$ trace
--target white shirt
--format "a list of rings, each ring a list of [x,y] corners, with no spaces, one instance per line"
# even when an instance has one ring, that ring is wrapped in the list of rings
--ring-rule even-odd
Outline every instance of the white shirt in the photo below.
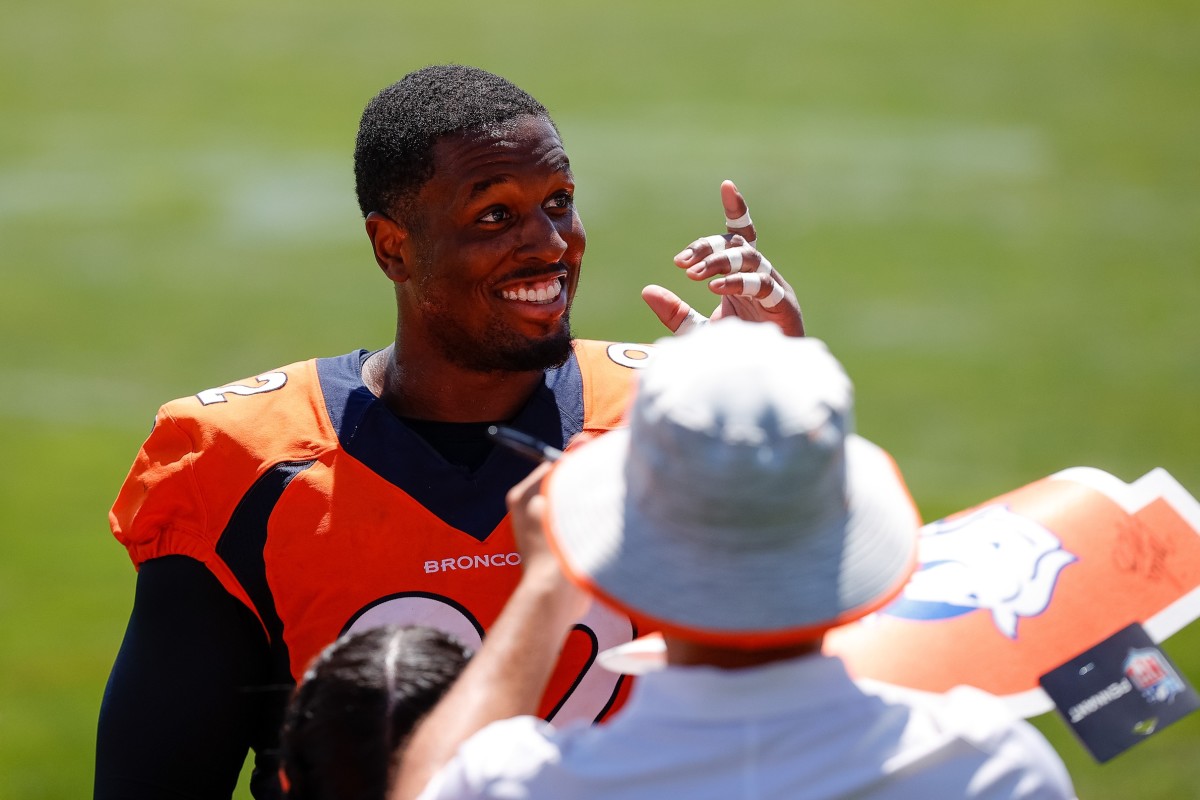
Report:
[[[959,798],[1065,800],[1076,796],[1064,766],[1045,739],[1026,721],[1014,719],[996,698],[966,686],[944,695],[929,695],[869,681],[853,681],[838,658],[816,655],[749,669],[727,670],[705,667],[672,667],[640,677],[624,710],[600,727],[576,724],[559,729],[530,716],[494,722],[469,739],[423,791],[421,800],[444,798],[701,798],[924,799]]]

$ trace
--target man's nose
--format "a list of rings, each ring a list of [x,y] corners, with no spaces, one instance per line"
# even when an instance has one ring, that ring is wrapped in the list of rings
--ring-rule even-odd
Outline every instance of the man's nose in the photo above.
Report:
[[[566,252],[568,245],[565,237],[571,224],[569,219],[552,217],[542,210],[525,218],[522,227],[522,241],[519,254],[525,257],[535,258],[549,263],[558,262]]]

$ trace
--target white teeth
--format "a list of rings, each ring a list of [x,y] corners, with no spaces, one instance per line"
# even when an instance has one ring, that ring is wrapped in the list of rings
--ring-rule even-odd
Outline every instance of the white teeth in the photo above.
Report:
[[[503,291],[501,295],[504,299],[543,304],[553,301],[562,293],[562,283],[556,279],[534,286],[523,286],[516,290],[508,289]]]

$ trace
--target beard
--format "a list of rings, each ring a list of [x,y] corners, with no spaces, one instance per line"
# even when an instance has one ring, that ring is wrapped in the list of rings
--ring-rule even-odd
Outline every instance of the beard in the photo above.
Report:
[[[442,308],[435,314],[436,320],[432,328],[435,333],[436,343],[444,357],[461,367],[478,372],[522,372],[543,371],[560,366],[568,360],[572,351],[572,338],[569,321],[569,309],[565,312],[551,332],[539,338],[532,338],[516,333],[499,319],[491,318],[481,335],[467,331],[455,315]]]

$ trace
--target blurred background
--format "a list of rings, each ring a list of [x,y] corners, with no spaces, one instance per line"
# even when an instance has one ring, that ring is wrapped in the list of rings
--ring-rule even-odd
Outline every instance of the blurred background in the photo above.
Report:
[[[351,153],[359,113],[372,94],[410,70],[434,62],[467,62],[505,75],[540,99],[557,119],[573,162],[590,246],[573,322],[580,336],[648,342],[661,331],[637,295],[644,283],[661,282],[708,308],[704,289],[688,286],[670,260],[691,238],[723,230],[718,183],[732,177],[744,191],[760,231],[760,245],[801,295],[810,332],[826,340],[857,382],[859,431],[893,452],[929,521],[1073,465],[1096,466],[1130,482],[1158,465],[1200,495],[1200,5],[1189,1],[1023,0],[991,5],[950,2],[640,2],[504,4],[239,0],[6,0],[0,34],[0,377],[0,798],[78,798],[91,793],[96,709],[131,606],[135,571],[107,529],[106,512],[161,402],[297,360],[386,344],[394,329],[390,286],[374,265],[353,196]],[[1200,715],[1193,715],[1104,766],[1095,764],[1056,715],[1035,719],[1066,760],[1082,798],[1192,798],[1200,794]],[[1164,643],[1185,674],[1200,682],[1200,626],[1194,624]]]

